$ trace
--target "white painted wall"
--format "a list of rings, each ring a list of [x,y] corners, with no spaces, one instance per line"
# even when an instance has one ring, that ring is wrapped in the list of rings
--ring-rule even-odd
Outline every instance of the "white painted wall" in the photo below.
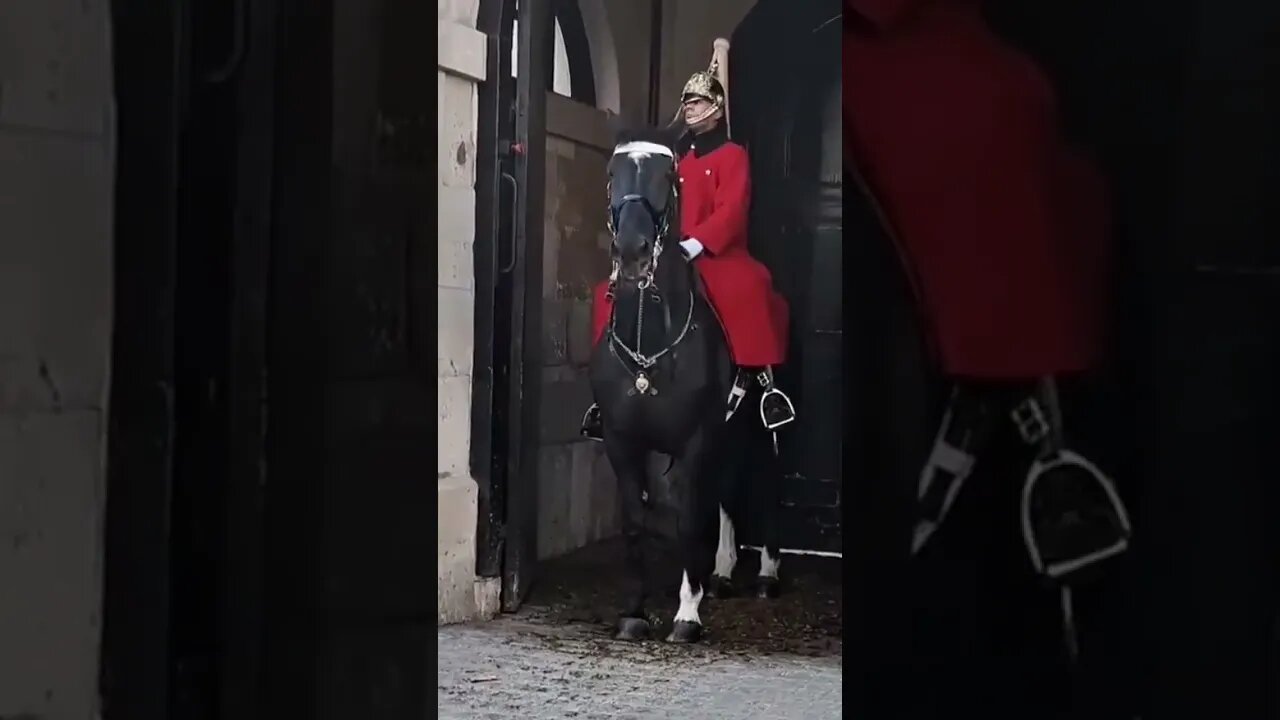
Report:
[[[107,0],[44,0],[0,3],[0,716],[87,720],[96,717],[105,495],[105,439],[111,331],[114,140],[109,7]]]

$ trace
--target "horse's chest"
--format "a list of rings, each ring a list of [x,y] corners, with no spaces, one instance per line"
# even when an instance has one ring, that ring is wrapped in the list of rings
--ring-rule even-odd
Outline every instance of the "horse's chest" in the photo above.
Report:
[[[612,422],[617,430],[633,438],[643,438],[646,443],[663,452],[673,452],[705,422],[708,400],[697,395],[668,388],[669,392],[659,390],[657,395],[644,396],[637,394],[630,394],[620,398],[613,408],[612,417],[605,417],[605,423]]]
[[[657,429],[668,430],[678,426],[681,433],[698,423],[710,397],[711,384],[701,354],[683,347],[679,363],[665,359],[659,367],[637,372],[626,370],[611,358],[601,358],[601,366],[594,368],[592,383],[599,401],[607,416],[605,420],[628,432],[650,435]]]

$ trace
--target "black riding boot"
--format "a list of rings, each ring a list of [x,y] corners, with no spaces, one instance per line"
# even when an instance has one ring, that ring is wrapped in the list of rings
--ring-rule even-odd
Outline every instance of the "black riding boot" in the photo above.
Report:
[[[585,413],[582,420],[580,432],[586,438],[594,441],[603,442],[603,427],[600,406],[596,403],[592,403]]]

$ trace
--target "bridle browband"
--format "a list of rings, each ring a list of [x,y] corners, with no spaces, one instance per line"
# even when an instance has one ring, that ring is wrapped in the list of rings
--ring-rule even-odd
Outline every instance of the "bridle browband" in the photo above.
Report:
[[[694,295],[691,285],[688,312],[683,328],[675,340],[654,355],[644,355],[640,350],[643,327],[644,305],[644,293],[651,290],[658,295],[654,277],[670,228],[671,215],[679,200],[678,184],[675,178],[677,160],[672,149],[657,143],[639,141],[621,144],[615,148],[613,156],[640,153],[670,157],[672,161],[670,189],[667,205],[661,213],[657,212],[650,200],[641,194],[631,193],[624,195],[616,206],[612,203],[611,180],[606,190],[610,203],[608,217],[608,229],[616,241],[617,225],[622,209],[630,202],[640,203],[653,221],[656,231],[648,273],[637,283],[640,294],[637,313],[636,348],[631,348],[616,333],[616,304],[611,308],[607,332],[611,351],[621,361],[619,350],[644,371],[650,368],[661,358],[673,350],[685,337],[692,326]],[[620,260],[614,258],[606,296],[612,301],[621,267]]]

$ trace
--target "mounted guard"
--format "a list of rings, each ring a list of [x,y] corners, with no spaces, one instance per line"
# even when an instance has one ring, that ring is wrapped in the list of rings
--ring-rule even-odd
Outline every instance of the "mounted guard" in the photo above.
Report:
[[[796,418],[793,402],[775,384],[773,369],[785,361],[788,342],[789,308],[785,299],[774,290],[770,270],[750,255],[748,248],[748,223],[751,194],[750,164],[745,148],[731,140],[727,86],[728,42],[720,38],[716,43],[709,69],[693,73],[682,89],[681,105],[671,123],[683,122],[686,129],[676,146],[680,216],[680,247],[697,269],[705,293],[727,335],[731,356],[738,369],[727,403],[726,418],[732,416],[755,382],[762,390],[758,409],[763,423],[771,432]],[[599,344],[611,316],[618,269],[616,263],[609,279],[595,287],[593,302],[593,344]],[[600,406],[594,402],[583,416],[581,434],[596,441],[603,440]]]
[[[738,546],[733,537],[734,512],[750,499],[762,517],[762,552],[755,592],[766,599],[779,592],[776,527],[776,492],[746,492],[745,473],[726,472],[725,452],[741,452],[730,436],[730,416],[752,387],[762,387],[760,411],[765,426],[774,429],[795,419],[790,400],[773,385],[772,367],[785,359],[787,304],[773,291],[770,273],[746,252],[746,231],[751,191],[746,150],[729,140],[724,88],[728,42],[717,41],[712,70],[695,74],[686,85],[681,107],[685,127],[620,129],[607,167],[612,273],[595,291],[593,345],[588,374],[595,403],[584,418],[583,434],[600,441],[617,478],[627,570],[626,593],[618,620],[617,638],[629,641],[648,637],[654,629],[646,609],[653,589],[647,574],[649,493],[659,491],[677,517],[676,536],[681,569],[679,605],[668,640],[694,643],[703,635],[699,606],[704,597],[729,595]],[[647,461],[656,452],[672,461],[662,477],[650,477]],[[717,513],[721,529],[718,546],[714,544]]]

